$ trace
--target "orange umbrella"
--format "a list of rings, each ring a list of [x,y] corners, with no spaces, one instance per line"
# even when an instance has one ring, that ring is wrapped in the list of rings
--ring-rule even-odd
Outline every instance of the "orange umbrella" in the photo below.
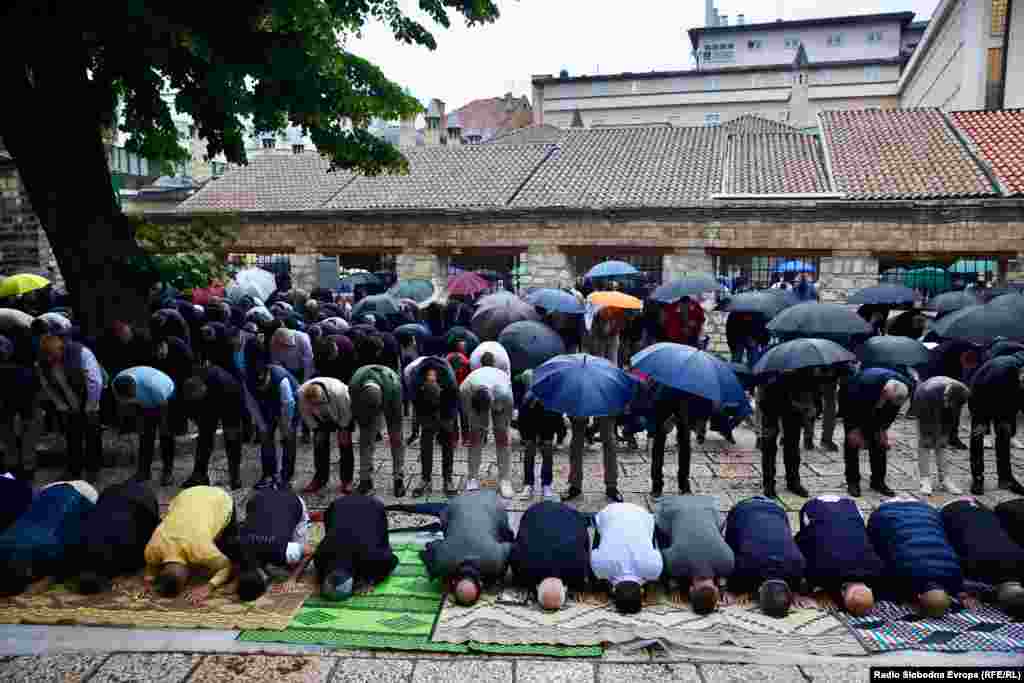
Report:
[[[597,291],[590,294],[587,299],[587,302],[595,306],[616,308],[628,310],[643,310],[643,303],[640,299],[624,293],[616,291]]]

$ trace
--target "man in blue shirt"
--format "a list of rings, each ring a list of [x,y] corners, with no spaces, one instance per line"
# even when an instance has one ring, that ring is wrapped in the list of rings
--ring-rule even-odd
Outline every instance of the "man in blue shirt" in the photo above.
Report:
[[[256,489],[271,488],[287,488],[294,474],[295,459],[297,447],[297,430],[301,418],[297,403],[299,384],[293,375],[280,365],[270,364],[255,368],[250,376],[253,380],[253,394],[250,407],[261,441],[262,478],[256,485]],[[282,453],[279,458],[274,438],[276,432],[280,432]]]
[[[155,368],[147,366],[135,366],[124,370],[114,377],[111,387],[122,415],[132,414],[137,418],[139,440],[137,482],[150,481],[156,435],[159,430],[163,474],[160,482],[163,487],[173,485],[173,468],[176,446],[169,419],[169,403],[175,392],[174,382],[168,375]]]

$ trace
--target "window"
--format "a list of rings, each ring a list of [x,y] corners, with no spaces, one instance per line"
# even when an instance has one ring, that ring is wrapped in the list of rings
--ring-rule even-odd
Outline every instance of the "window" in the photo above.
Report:
[[[575,275],[582,277],[587,271],[598,263],[607,260],[619,260],[629,263],[639,270],[642,275],[616,278],[625,292],[645,299],[655,287],[662,282],[663,272],[663,254],[650,252],[644,253],[627,253],[605,252],[603,253],[583,253],[571,254],[569,262]]]
[[[944,292],[962,290],[969,285],[996,281],[1005,275],[1006,266],[999,257],[991,255],[932,262],[910,261],[879,258],[879,282],[902,284],[917,291],[926,300]]]
[[[721,117],[720,113],[710,113],[704,113],[704,124],[708,126],[718,126],[721,121]]]
[[[303,152],[304,150],[304,145],[302,144],[293,144],[292,146],[292,150],[294,154],[299,154]]]
[[[869,44],[882,42],[884,34],[882,31],[870,31],[867,35],[867,41]]]
[[[735,44],[731,42],[724,42],[720,43],[710,43],[704,45],[703,56],[704,63],[733,63],[735,60]]]
[[[753,50],[759,50],[763,48],[763,40],[759,39],[754,40],[748,40],[748,49]]]
[[[827,39],[827,45],[830,47],[840,47],[843,42],[843,38],[842,34],[830,34]]]
[[[707,85],[707,89],[711,91],[716,91],[720,90],[720,79],[716,77],[708,78]]]
[[[785,39],[784,44],[786,49],[796,49],[800,47],[801,42],[798,37],[789,37]]]
[[[271,137],[262,139],[262,149],[275,149],[275,139]]]
[[[880,66],[874,65],[866,66],[864,70],[864,77],[866,81],[881,81],[881,71]]]
[[[799,277],[800,273],[795,269],[808,268],[813,275],[813,279],[817,280],[817,274],[820,270],[820,257],[796,253],[787,255],[769,256],[722,255],[715,257],[715,272],[718,277],[726,279],[730,287],[736,292],[741,291],[765,289],[780,280],[791,282]]]
[[[592,84],[592,96],[604,96],[608,95],[608,83],[604,81],[593,81]]]

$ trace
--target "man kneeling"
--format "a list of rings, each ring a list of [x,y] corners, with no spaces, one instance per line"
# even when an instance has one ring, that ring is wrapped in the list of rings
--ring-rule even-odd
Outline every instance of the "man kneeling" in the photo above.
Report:
[[[689,585],[689,600],[696,614],[708,614],[716,609],[720,599],[718,580],[728,578],[733,572],[735,560],[733,551],[722,536],[718,502],[715,497],[702,495],[680,495],[662,498],[655,507],[657,537],[668,576]]]
[[[256,600],[266,592],[275,569],[291,568],[294,572],[290,578],[295,578],[305,566],[303,560],[310,556],[313,551],[305,545],[309,526],[309,516],[303,499],[291,490],[264,489],[255,492],[246,503],[246,516],[240,531],[240,551],[242,563],[238,589],[240,599],[244,601]]]
[[[325,537],[316,550],[313,558],[322,595],[326,600],[342,600],[350,597],[356,584],[361,581],[375,583],[387,577],[398,566],[398,557],[393,553],[388,536],[388,522],[383,503],[374,496],[344,496],[336,499],[328,508],[325,515]]]
[[[579,591],[584,589],[590,566],[590,541],[585,517],[574,508],[558,502],[547,501],[533,504],[523,515],[509,561],[513,574],[525,586],[536,586],[538,601],[544,610],[557,610],[564,605],[568,589]]]

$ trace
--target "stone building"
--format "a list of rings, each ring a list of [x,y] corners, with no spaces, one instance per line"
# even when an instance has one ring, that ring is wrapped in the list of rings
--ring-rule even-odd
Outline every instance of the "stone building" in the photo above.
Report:
[[[0,277],[20,273],[34,273],[49,278],[52,282],[59,283],[60,273],[47,238],[34,211],[13,159],[5,150],[0,139]]]
[[[628,259],[658,282],[706,271],[767,286],[780,260],[799,260],[812,265],[824,300],[844,301],[848,293],[904,269],[936,264],[948,268],[965,259],[995,264],[980,276],[992,280],[1017,279],[1024,248],[1024,190],[1018,153],[1023,112],[970,112],[951,115],[932,109],[824,113],[819,117],[822,136],[808,135],[774,122],[745,117],[718,127],[643,127],[564,130],[540,142],[408,149],[409,175],[370,178],[343,172],[327,173],[327,162],[316,155],[266,156],[206,186],[171,215],[154,216],[154,220],[183,221],[198,213],[231,212],[242,219],[238,252],[290,255],[296,286],[315,286],[316,264],[323,255],[343,258],[394,257],[399,278],[430,277],[442,288],[450,267],[491,268],[498,263],[518,275],[518,288],[569,285],[599,259]]]

